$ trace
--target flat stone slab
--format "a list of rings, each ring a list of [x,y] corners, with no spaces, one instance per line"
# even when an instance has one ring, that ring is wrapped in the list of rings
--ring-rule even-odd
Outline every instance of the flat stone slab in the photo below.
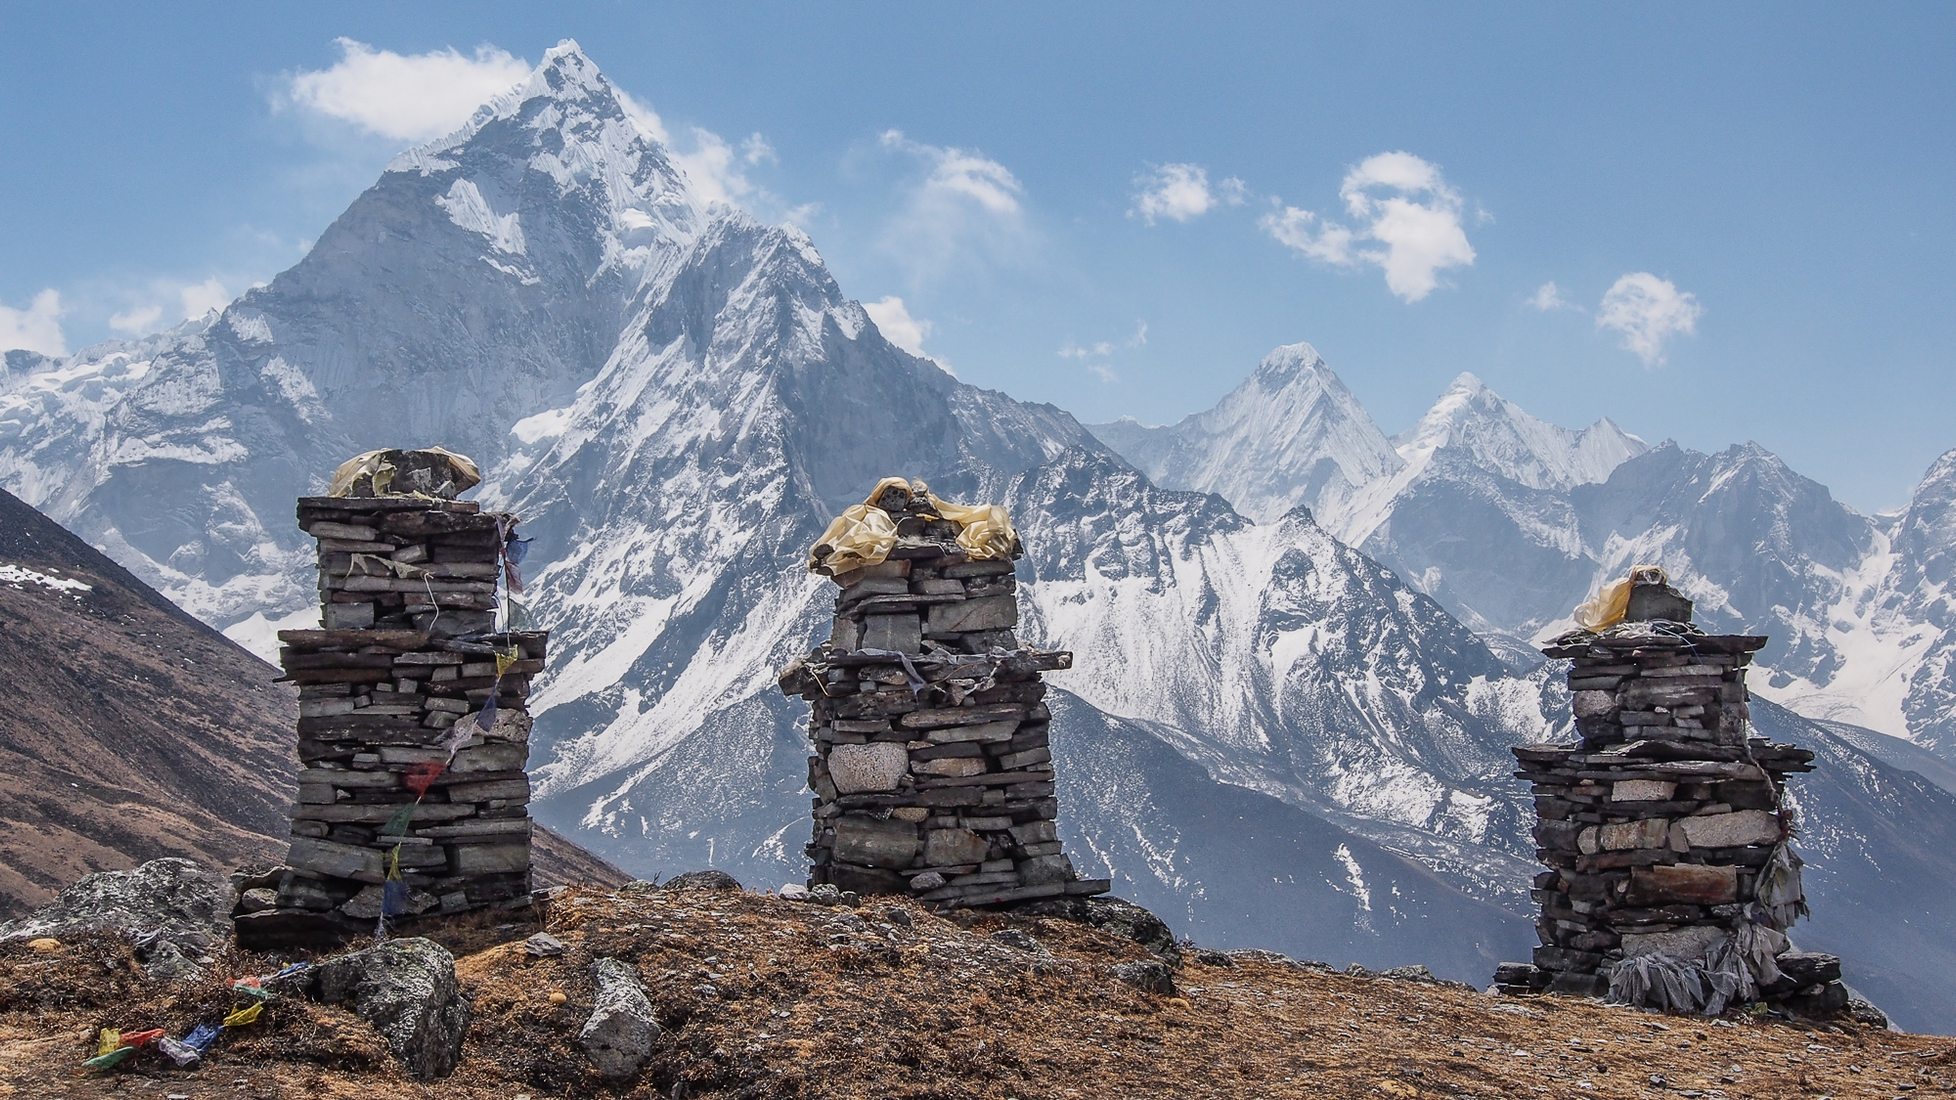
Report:
[[[1008,629],[1014,627],[1018,620],[1017,599],[1010,595],[976,597],[955,603],[934,605],[929,609],[927,629],[933,633],[945,633]]]
[[[1694,848],[1729,848],[1776,843],[1782,837],[1781,823],[1776,815],[1764,810],[1746,810],[1729,813],[1702,815],[1682,818],[1677,822],[1688,844]]]
[[[1738,889],[1738,868],[1734,866],[1710,866],[1678,864],[1636,868],[1632,870],[1627,900],[1631,905],[1661,905],[1677,902],[1701,905],[1715,905],[1735,902]]]
[[[895,791],[908,768],[909,755],[904,745],[893,742],[875,742],[861,745],[838,745],[831,749],[827,761],[829,775],[838,792],[844,794],[868,792]]]
[[[916,826],[900,821],[883,821],[864,817],[846,816],[835,820],[834,856],[838,860],[874,867],[897,869],[908,867],[921,849],[922,841]]]

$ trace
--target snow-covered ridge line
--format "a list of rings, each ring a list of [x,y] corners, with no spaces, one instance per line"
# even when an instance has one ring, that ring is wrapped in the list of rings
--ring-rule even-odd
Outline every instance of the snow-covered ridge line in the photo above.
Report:
[[[1313,350],[1294,345],[1278,349],[1213,409],[1160,429],[1122,421],[1095,427],[1103,439],[1163,485],[1217,492],[1247,514],[1267,522],[1302,504],[1340,539],[1385,563],[1470,625],[1509,646],[1566,629],[1571,609],[1599,585],[1640,561],[1663,562],[1718,627],[1770,634],[1777,642],[1762,658],[1761,693],[1821,715],[1956,749],[1956,623],[1937,611],[1944,588],[1923,573],[1927,539],[1895,553],[1882,532],[1928,514],[1937,532],[1948,528],[1947,505],[1915,506],[1880,521],[1861,516],[1754,442],[1740,443],[1711,456],[1666,443],[1653,447],[1605,417],[1580,432],[1539,421],[1468,373],[1459,375],[1415,426],[1395,438],[1388,456],[1352,442],[1372,439],[1378,429]],[[1915,500],[1939,500],[1956,477],[1956,463],[1945,458],[1925,476]]]

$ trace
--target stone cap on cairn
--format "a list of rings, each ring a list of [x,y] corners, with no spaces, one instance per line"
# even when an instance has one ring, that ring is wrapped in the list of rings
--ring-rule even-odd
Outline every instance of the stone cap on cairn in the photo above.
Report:
[[[1552,658],[1608,657],[1622,651],[1669,651],[1692,650],[1721,654],[1749,654],[1763,648],[1769,640],[1766,636],[1740,635],[1708,635],[1692,623],[1694,603],[1670,583],[1663,568],[1653,565],[1636,565],[1626,578],[1606,585],[1597,597],[1576,609],[1577,629],[1554,638],[1541,652]]]
[[[846,585],[856,571],[890,560],[938,559],[938,564],[951,565],[971,561],[1011,561],[1023,556],[1023,547],[1004,509],[996,504],[960,505],[938,498],[922,480],[887,477],[881,480],[863,503],[846,508],[829,526],[810,550],[809,571],[829,576]]]

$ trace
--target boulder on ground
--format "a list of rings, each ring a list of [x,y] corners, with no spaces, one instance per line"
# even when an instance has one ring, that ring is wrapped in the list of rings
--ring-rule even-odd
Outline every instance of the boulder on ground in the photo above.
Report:
[[[739,882],[727,873],[713,869],[705,869],[683,873],[662,884],[664,889],[705,889],[738,891],[744,889]]]
[[[1172,967],[1178,967],[1182,959],[1182,951],[1171,928],[1152,912],[1134,903],[1117,897],[1105,896],[1090,898],[1068,898],[1035,902],[1019,907],[1016,911],[1029,915],[1055,917],[1083,923],[1132,941],[1148,949]]]
[[[313,968],[312,993],[327,1004],[344,1004],[370,1022],[411,1074],[422,1081],[448,1075],[458,1063],[471,1008],[457,987],[452,954],[426,938],[403,938],[324,961]]]
[[[1156,960],[1140,960],[1119,964],[1113,967],[1113,972],[1117,978],[1142,991],[1163,996],[1173,996],[1176,992],[1172,970],[1166,963]]]
[[[163,857],[124,871],[109,871],[88,875],[60,892],[53,900],[18,920],[0,922],[0,942],[48,937],[69,938],[88,933],[108,933],[132,940],[162,932],[164,938],[184,946],[208,947],[228,937],[233,897],[229,880],[187,859]]]
[[[229,879],[186,859],[163,857],[124,871],[107,871],[86,876],[59,893],[52,901],[17,920],[0,922],[0,942],[53,938],[70,939],[91,934],[113,936],[130,941],[149,975],[163,981],[194,980],[201,972],[196,960],[208,961],[208,952],[228,938],[235,896]]]
[[[653,1044],[662,1033],[634,966],[613,958],[599,958],[592,965],[595,988],[593,1011],[578,1034],[578,1045],[600,1074],[613,1080],[634,1077],[651,1054]]]

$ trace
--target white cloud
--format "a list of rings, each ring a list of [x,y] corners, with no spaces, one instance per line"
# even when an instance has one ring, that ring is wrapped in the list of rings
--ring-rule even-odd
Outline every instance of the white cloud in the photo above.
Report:
[[[1634,353],[1650,368],[1665,362],[1665,344],[1676,336],[1695,334],[1696,323],[1704,311],[1693,294],[1680,290],[1674,283],[1648,272],[1635,272],[1620,276],[1604,294],[1597,310],[1596,321],[1598,328],[1616,331],[1624,348]]]
[[[903,299],[897,296],[887,296],[879,300],[863,303],[863,307],[885,338],[898,347],[916,356],[929,358],[929,354],[924,347],[924,342],[934,328],[933,322],[911,315]]]
[[[755,193],[756,187],[741,170],[746,162],[735,148],[718,135],[699,127],[692,127],[693,148],[685,153],[669,148],[671,157],[692,184],[696,193],[708,202],[739,205],[739,200]]]
[[[1552,280],[1541,285],[1527,301],[1530,306],[1541,312],[1551,312],[1561,310],[1572,310],[1581,311],[1582,307],[1564,298],[1558,285]]]
[[[1259,222],[1268,236],[1310,258],[1338,267],[1375,266],[1383,270],[1390,291],[1409,303],[1424,298],[1440,285],[1440,273],[1453,268],[1471,266],[1476,256],[1462,225],[1465,200],[1445,179],[1437,166],[1408,152],[1390,152],[1372,155],[1349,170],[1339,189],[1349,223],[1330,221],[1309,210],[1285,205]],[[1478,212],[1479,221],[1491,220],[1484,210]]]
[[[178,293],[183,319],[193,319],[201,317],[212,309],[222,309],[230,304],[234,297],[215,276],[199,282],[179,288]]]
[[[1267,234],[1281,243],[1311,258],[1337,266],[1349,266],[1356,263],[1352,250],[1353,233],[1349,228],[1333,223],[1320,223],[1317,215],[1310,211],[1294,207],[1284,207],[1279,212],[1265,215],[1259,223]]]
[[[135,307],[111,315],[107,323],[112,330],[131,336],[139,336],[155,331],[164,311],[160,305],[149,304]]]
[[[0,304],[0,350],[24,349],[50,356],[62,356],[68,352],[60,320],[63,310],[58,290],[47,288],[37,293],[23,310]]]
[[[1230,177],[1211,187],[1207,170],[1202,166],[1190,163],[1170,163],[1157,166],[1135,179],[1136,191],[1128,214],[1152,225],[1163,218],[1185,223],[1221,205],[1240,205],[1247,199],[1247,190],[1242,180]]]
[[[451,47],[408,56],[343,37],[336,40],[342,58],[327,68],[290,74],[274,100],[275,106],[295,108],[348,123],[383,137],[399,141],[424,141],[449,133],[466,122],[478,106],[519,84],[531,72],[530,64],[495,46],[480,45],[467,57]]]
[[[761,133],[753,132],[741,143],[741,158],[744,164],[752,165],[773,164],[778,162],[778,157],[773,147]]]
[[[1029,240],[1022,202],[1024,187],[1014,174],[1002,164],[976,152],[915,142],[894,128],[879,135],[880,147],[905,154],[923,166],[923,174],[909,183],[902,208],[885,228],[882,244],[909,268],[913,278],[921,277],[975,251],[994,259],[1004,259],[1020,251]]]
[[[750,177],[747,170],[777,163],[775,151],[763,135],[753,132],[736,146],[705,127],[688,127],[690,147],[682,150],[675,141],[661,134],[654,137],[665,146],[670,157],[693,186],[695,193],[710,203],[723,203],[737,207],[758,208],[769,216],[792,222],[804,220],[819,208],[815,203],[788,207],[786,202]]]
[[[1134,333],[1123,340],[1101,340],[1086,344],[1068,341],[1058,349],[1057,355],[1064,359],[1081,360],[1084,369],[1105,383],[1115,382],[1119,377],[1109,360],[1121,351],[1137,349],[1147,344],[1148,328],[1146,321],[1137,321]]]
[[[1103,340],[1084,345],[1071,341],[1064,343],[1057,353],[1061,358],[1083,359],[1107,357],[1122,349],[1137,349],[1147,344],[1148,327],[1145,320],[1138,321],[1133,335],[1119,341]]]
[[[107,323],[112,330],[130,336],[141,336],[157,331],[166,314],[170,314],[169,324],[201,318],[212,310],[222,310],[236,298],[219,277],[212,276],[193,283],[161,279],[151,280],[140,293],[142,297],[137,303],[111,315]],[[176,311],[172,311],[157,300],[176,299]]]
[[[623,89],[613,85],[612,90],[627,117],[645,136],[662,145],[669,145],[671,139],[663,120],[653,108],[632,96]]]

